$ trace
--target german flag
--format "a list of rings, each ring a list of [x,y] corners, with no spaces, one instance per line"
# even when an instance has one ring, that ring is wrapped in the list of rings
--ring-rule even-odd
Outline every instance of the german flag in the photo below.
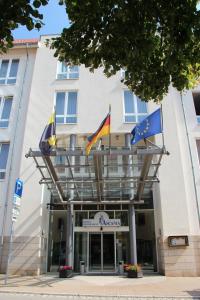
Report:
[[[56,136],[55,115],[55,111],[54,111],[51,116],[47,125],[46,125],[41,137],[39,144],[39,147],[43,155],[50,155],[50,154],[52,147],[56,145]]]
[[[101,124],[95,133],[88,137],[88,143],[86,147],[86,153],[88,156],[92,147],[97,141],[98,139],[102,137],[110,134],[110,113],[109,113],[102,122]]]

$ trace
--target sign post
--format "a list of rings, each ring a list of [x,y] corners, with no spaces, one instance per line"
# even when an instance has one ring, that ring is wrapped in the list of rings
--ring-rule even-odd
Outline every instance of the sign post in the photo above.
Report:
[[[12,219],[10,233],[9,247],[7,265],[6,269],[5,282],[5,286],[7,283],[8,277],[8,273],[9,265],[11,258],[12,247],[14,226],[14,222],[16,222],[20,212],[21,198],[23,190],[23,181],[22,181],[18,178],[16,181],[15,185],[15,189],[12,204]]]

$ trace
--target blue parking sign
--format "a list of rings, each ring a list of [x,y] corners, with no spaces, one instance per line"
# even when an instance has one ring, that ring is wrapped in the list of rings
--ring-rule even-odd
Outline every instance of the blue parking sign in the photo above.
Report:
[[[15,195],[19,197],[23,196],[22,195],[23,187],[23,181],[18,178],[16,181],[15,188]]]

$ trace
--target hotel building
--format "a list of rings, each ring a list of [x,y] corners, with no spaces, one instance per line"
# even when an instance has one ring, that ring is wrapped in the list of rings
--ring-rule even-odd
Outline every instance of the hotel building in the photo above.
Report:
[[[131,146],[131,131],[136,124],[141,121],[159,107],[154,103],[143,102],[129,90],[121,81],[124,74],[120,72],[107,79],[100,68],[92,73],[83,66],[68,66],[54,58],[54,52],[45,46],[45,40],[52,36],[42,36],[39,41],[33,40],[17,40],[14,47],[5,55],[0,55],[0,206],[1,252],[0,271],[5,272],[8,262],[8,253],[11,249],[11,257],[8,267],[9,274],[22,274],[35,275],[56,271],[59,265],[66,264],[72,266],[75,273],[94,274],[117,274],[121,272],[123,263],[141,263],[144,272],[156,272],[170,276],[200,276],[200,171],[199,167],[200,145],[200,89],[180,93],[170,85],[169,91],[162,103],[163,133]],[[43,156],[38,147],[40,138],[54,107],[56,107],[56,124],[57,146],[49,156]],[[111,135],[103,137],[92,149],[88,157],[85,152],[88,136],[95,132],[109,111],[111,105]],[[14,224],[12,245],[9,249],[12,218],[12,207],[15,182],[18,177],[24,181],[24,187],[19,216]]]

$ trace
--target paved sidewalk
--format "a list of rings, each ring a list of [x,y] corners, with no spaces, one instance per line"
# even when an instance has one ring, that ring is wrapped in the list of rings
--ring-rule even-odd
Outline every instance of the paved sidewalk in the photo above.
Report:
[[[23,276],[25,277],[15,276],[9,276],[7,285],[4,284],[4,275],[0,275],[0,293],[8,292],[13,293],[27,293],[63,295],[89,295],[104,296],[105,299],[124,298],[121,296],[129,296],[128,298],[133,299],[133,297],[162,297],[166,298],[171,297],[171,298],[180,297],[180,299],[187,299],[191,298],[200,299],[200,277],[168,277],[157,275],[146,275],[142,278],[135,279],[131,278],[127,278],[124,276],[85,276],[77,275],[71,278],[58,278],[58,274],[53,274],[49,275],[42,275],[37,277]]]

